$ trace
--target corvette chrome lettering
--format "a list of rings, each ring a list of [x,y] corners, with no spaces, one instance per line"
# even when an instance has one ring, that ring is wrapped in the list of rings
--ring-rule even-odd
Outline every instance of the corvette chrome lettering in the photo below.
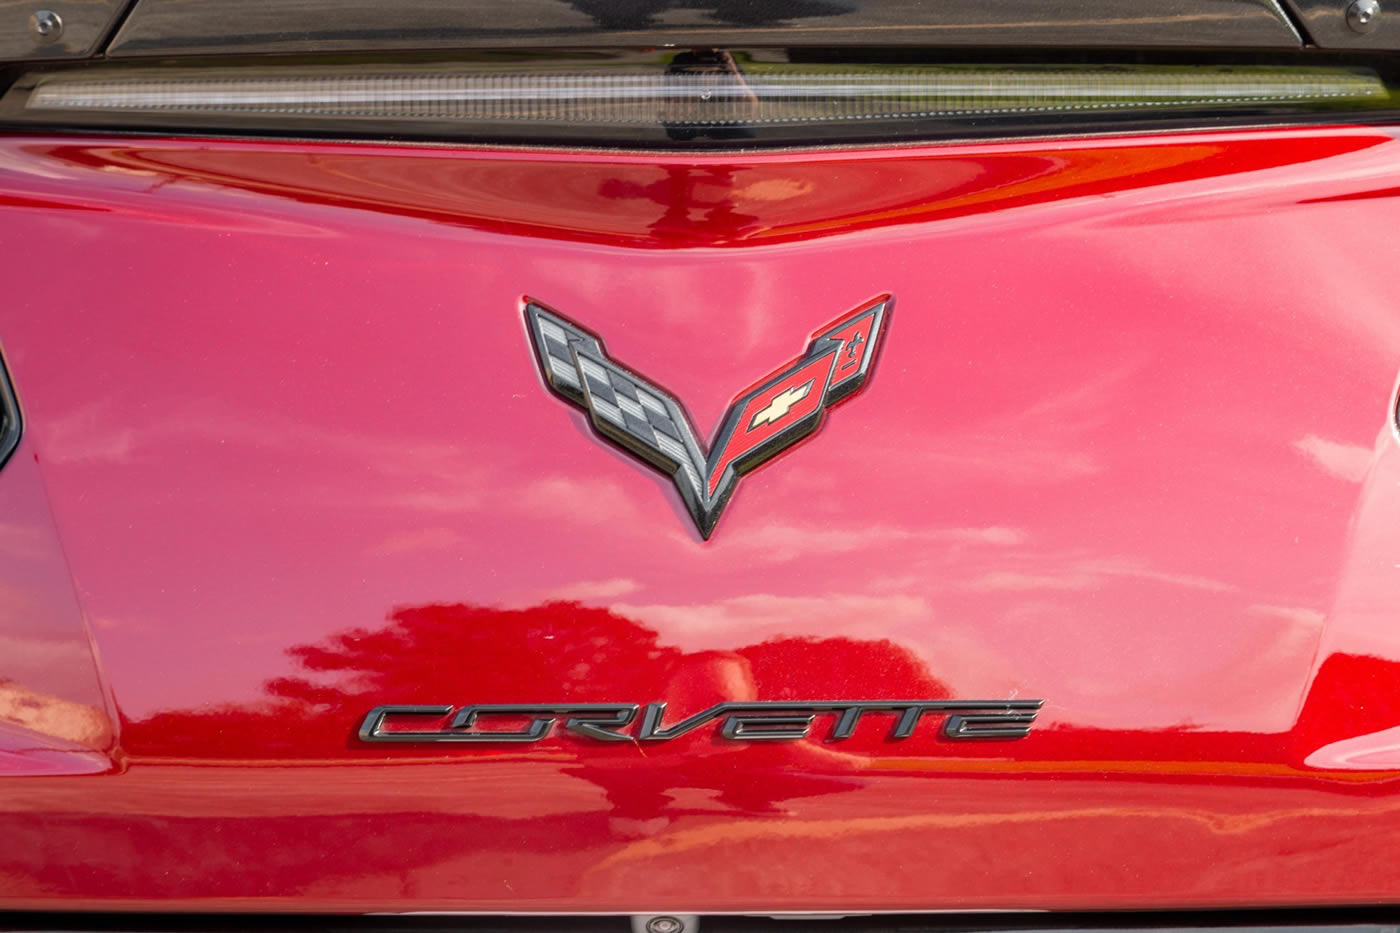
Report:
[[[870,700],[866,701],[724,702],[663,727],[668,704],[656,701],[647,705],[594,703],[565,704],[388,705],[375,707],[365,716],[358,733],[360,741],[377,743],[474,742],[534,743],[547,737],[562,718],[564,730],[580,737],[607,742],[664,741],[674,739],[722,719],[718,733],[723,739],[743,741],[795,740],[808,737],[818,714],[828,714],[834,717],[827,741],[850,739],[864,714],[891,714],[896,717],[887,738],[898,740],[910,738],[925,715],[944,715],[940,736],[950,740],[1017,739],[1027,737],[1043,700]],[[509,727],[490,728],[481,722],[495,718],[510,720]],[[643,714],[635,733],[621,731],[635,721],[639,712]]]
[[[873,364],[892,300],[885,296],[845,316],[813,335],[805,355],[756,383],[730,406],[710,447],[705,449],[679,401],[658,386],[610,359],[599,336],[529,299],[524,311],[541,373],[552,391],[588,413],[596,433],[671,476],[701,535],[707,539],[736,486],[740,475],[771,459],[817,429],[826,409],[851,396],[865,383]]]

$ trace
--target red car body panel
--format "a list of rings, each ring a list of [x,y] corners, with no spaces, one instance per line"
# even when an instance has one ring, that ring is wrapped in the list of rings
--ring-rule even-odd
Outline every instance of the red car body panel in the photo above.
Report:
[[[0,908],[713,912],[1128,908],[1394,902],[1400,891],[1400,460],[1394,394],[1400,359],[1400,143],[1387,130],[1324,127],[896,149],[699,155],[483,150],[327,143],[7,137],[0,141],[0,341],[25,417],[25,437],[0,480]],[[611,354],[681,398],[706,438],[740,390],[798,355],[816,328],[884,292],[895,299],[871,380],[806,442],[745,477],[709,541],[701,541],[668,479],[596,437],[539,379],[520,309],[528,294],[602,335]],[[665,743],[599,743],[562,733],[528,746],[365,746],[355,730],[376,704],[666,702],[679,715],[722,701],[904,698],[1045,699],[1027,739],[950,743],[931,724],[901,742],[874,715],[846,742],[724,743],[706,728]]]

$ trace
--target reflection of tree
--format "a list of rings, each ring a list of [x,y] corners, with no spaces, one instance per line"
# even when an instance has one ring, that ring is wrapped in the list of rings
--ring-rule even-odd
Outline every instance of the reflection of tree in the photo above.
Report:
[[[716,741],[691,742],[682,754],[655,757],[642,768],[631,762],[592,757],[568,771],[602,787],[612,807],[614,834],[649,828],[659,818],[673,818],[682,812],[676,805],[677,791],[701,792],[710,808],[714,804],[751,814],[782,813],[782,800],[840,792],[860,786],[865,757],[845,751],[845,745],[829,747],[809,743],[753,744]],[[888,642],[788,637],[747,646],[732,652],[710,651],[681,655],[670,668],[661,698],[680,710],[695,711],[726,700],[801,700],[827,698],[945,698],[949,693],[912,655]],[[868,722],[867,728],[879,731],[882,726]]]
[[[941,699],[950,697],[950,693],[944,684],[931,676],[924,664],[908,651],[885,640],[874,641],[843,638],[799,638],[789,637],[762,642],[738,650],[752,665],[756,682],[763,685],[763,699],[885,699],[898,698]]]
[[[736,242],[760,229],[762,225],[756,216],[737,211],[734,198],[735,168],[728,166],[667,165],[664,177],[647,185],[619,178],[605,180],[599,187],[598,195],[613,200],[650,200],[663,208],[648,228],[660,243],[693,242],[699,232],[720,242]]]
[[[950,693],[913,654],[883,639],[781,637],[725,651],[686,652],[660,643],[655,630],[605,609],[557,602],[510,610],[458,604],[402,608],[380,628],[350,630],[288,649],[301,672],[266,682],[263,695],[253,702],[165,712],[125,725],[122,743],[131,756],[264,759],[309,759],[469,753],[436,746],[367,747],[354,738],[360,719],[371,707],[385,703],[668,702],[668,723],[725,700],[941,699]],[[769,813],[783,799],[838,790],[856,778],[867,755],[880,747],[889,723],[872,717],[850,741],[823,743],[826,722],[819,720],[809,741],[794,743],[731,743],[715,738],[713,725],[657,746],[605,745],[559,734],[538,745],[575,757],[567,772],[602,787],[616,816],[644,820],[676,813],[675,790],[687,787],[715,806]],[[1377,658],[1336,653],[1321,664],[1288,741],[1295,767],[1323,746],[1400,726],[1400,664]],[[1169,761],[1272,762],[1281,755],[1278,733],[1213,731],[1182,726],[1156,730],[1103,729],[1065,724],[1036,729],[1034,754],[1041,760],[1090,762],[1131,742],[1135,758]],[[486,745],[478,748],[521,752],[526,748]]]
[[[308,704],[349,705],[359,709],[386,702],[607,702],[656,693],[665,669],[675,661],[677,650],[658,647],[655,632],[611,612],[559,601],[517,611],[456,604],[407,608],[396,611],[386,627],[370,631],[358,629],[331,636],[323,645],[295,645],[288,652],[307,672],[329,679],[329,684],[309,677],[277,679],[267,684],[271,694]]]
[[[693,713],[721,700],[944,698],[949,693],[912,654],[890,642],[841,638],[781,638],[722,652],[687,653],[658,643],[657,632],[615,613],[574,603],[555,602],[522,609],[499,609],[458,603],[397,609],[383,628],[346,630],[316,644],[300,644],[287,649],[302,673],[267,681],[263,697],[253,703],[170,711],[126,725],[123,744],[135,756],[299,758],[396,753],[388,748],[368,749],[353,738],[361,717],[374,706],[386,703],[669,702],[675,714]],[[690,757],[706,757],[707,748],[687,745]],[[559,737],[566,746],[577,739]]]
[[[1336,653],[1328,657],[1319,667],[1293,730],[1299,758],[1303,758],[1332,743],[1380,732],[1400,726],[1400,663],[1372,656]]]
[[[885,747],[878,727],[843,743],[805,742],[739,745],[715,740],[710,729],[644,749],[561,736],[506,754],[546,752],[532,762],[482,761],[482,767],[343,765],[335,768],[177,767],[138,793],[140,813],[18,809],[6,823],[6,869],[45,881],[51,891],[77,897],[93,890],[123,891],[132,885],[133,864],[171,896],[239,897],[268,892],[325,892],[330,882],[349,878],[364,896],[403,897],[401,885],[422,880],[430,889],[446,870],[491,873],[510,863],[511,898],[558,897],[558,878],[597,865],[603,853],[627,839],[663,831],[680,817],[690,826],[722,825],[737,812],[760,820],[798,808],[787,802],[857,790],[869,782],[878,795],[847,794],[836,812],[913,814],[923,805],[946,806],[942,787],[914,793],[920,770],[874,769],[865,754],[927,755],[930,744]],[[784,637],[728,651],[686,652],[659,644],[655,631],[614,613],[570,603],[551,603],[516,611],[448,604],[401,609],[382,628],[349,631],[291,650],[301,673],[271,682],[257,703],[168,712],[128,725],[122,740],[132,756],[324,759],[501,754],[502,748],[365,748],[351,737],[361,715],[378,702],[563,701],[667,701],[683,713],[722,699],[943,698],[948,693],[916,657],[884,640]],[[946,786],[970,813],[1014,807],[1057,809],[1077,793],[1107,814],[1114,800],[1127,807],[1101,824],[1108,830],[1142,812],[1180,813],[1192,824],[1212,799],[1232,814],[1231,797],[1175,793],[1187,784],[1225,789],[1255,786],[1290,795],[1306,772],[1277,772],[1288,736],[1263,733],[1088,728],[1064,724],[1039,730],[1015,754],[1038,762],[1031,772],[1014,759],[986,777],[998,779],[972,793],[960,779]],[[1400,664],[1379,658],[1334,654],[1321,665],[1294,731],[1295,766],[1322,744],[1400,724]],[[1338,782],[1326,775],[1314,787],[1330,794],[1380,794],[1390,782]],[[1058,845],[1074,847],[1083,824],[1050,822]],[[179,788],[168,814],[148,797],[153,788]],[[557,871],[529,871],[533,857],[568,858]],[[1099,770],[1107,754],[1133,764],[1129,771]],[[300,811],[308,781],[324,781],[306,794],[325,805]],[[831,839],[820,847],[848,859],[852,852]],[[890,836],[902,850],[923,831]],[[1357,817],[1345,815],[1338,833],[1351,833]],[[1264,796],[1271,809],[1293,797]],[[528,787],[509,785],[528,772]]]

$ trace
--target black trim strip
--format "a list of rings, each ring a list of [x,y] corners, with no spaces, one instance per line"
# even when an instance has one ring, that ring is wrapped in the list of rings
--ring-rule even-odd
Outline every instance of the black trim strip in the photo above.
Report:
[[[1049,47],[1213,47],[1295,49],[1302,43],[1274,0],[997,0],[750,0],[540,0],[524,4],[511,0],[298,0],[241,0],[237,3],[141,0],[108,49],[109,56],[289,53],[531,47],[632,46],[847,46],[851,45]]]
[[[916,914],[868,913],[841,917],[838,912],[817,913],[821,933],[1109,933],[1396,933],[1400,907],[1336,907],[1332,908],[1266,908],[1250,910],[1184,910],[1153,912],[1115,911],[1068,913],[1031,912],[941,913]],[[323,916],[300,914],[188,914],[0,912],[0,931],[62,931],[74,933],[285,933],[567,933],[624,933],[629,928],[626,915],[597,914],[398,916]],[[802,912],[784,912],[776,906],[769,917],[761,909],[745,915],[699,915],[699,933],[808,933],[815,924],[802,922]]]
[[[0,360],[0,468],[4,465],[18,445],[22,431],[22,418],[12,386],[2,360]]]

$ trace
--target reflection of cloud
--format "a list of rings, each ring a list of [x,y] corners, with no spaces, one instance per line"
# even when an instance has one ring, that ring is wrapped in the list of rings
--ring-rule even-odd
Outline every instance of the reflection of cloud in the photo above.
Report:
[[[792,634],[817,630],[833,634],[850,634],[875,629],[886,634],[904,625],[928,622],[932,610],[923,598],[899,595],[877,596],[854,594],[830,594],[822,596],[782,596],[766,594],[750,594],[703,604],[663,605],[615,604],[612,610],[652,628],[665,631],[669,640],[685,650],[731,646],[737,636],[745,643],[754,643],[776,634]]]
[[[1400,770],[1400,726],[1331,743],[1310,753],[1303,762],[1308,767],[1329,770],[1380,770],[1389,771]]]
[[[388,501],[391,506],[423,511],[447,514],[465,514],[477,511],[481,505],[481,497],[475,488],[450,491],[415,491],[395,495]]]
[[[104,402],[81,407],[67,415],[49,418],[45,425],[45,454],[47,459],[57,463],[92,461],[123,464],[131,462],[133,449],[138,441],[137,432],[122,421],[111,416],[112,407]]]
[[[1125,807],[1058,802],[1034,807],[1011,807],[1001,810],[980,806],[901,815],[854,815],[850,812],[834,819],[818,810],[804,810],[785,820],[722,820],[672,828],[664,834],[626,843],[590,868],[590,890],[598,890],[602,879],[609,880],[623,892],[662,877],[684,877],[684,867],[702,860],[712,864],[741,861],[754,851],[755,841],[781,845],[785,852],[821,854],[822,867],[828,867],[834,840],[847,847],[860,836],[872,836],[873,845],[896,849],[907,847],[909,838],[926,838],[955,831],[985,830],[997,839],[1015,830],[1038,834],[1055,833],[1054,839],[1097,838],[1124,818]],[[1311,804],[1228,813],[1197,806],[1164,803],[1134,806],[1130,811],[1141,832],[1163,833],[1162,838],[1177,838],[1188,829],[1216,837],[1249,837],[1255,833],[1290,826],[1315,826],[1321,821],[1338,821],[1342,826],[1376,810],[1355,806]],[[1279,769],[1270,763],[1255,765],[1202,761],[1197,770],[1242,775],[1254,771],[1266,774]],[[1083,762],[1068,761],[1054,765],[1068,772],[1087,770]],[[1101,775],[1106,762],[1095,760],[1088,767]],[[975,770],[1015,769],[999,762]]]
[[[23,620],[42,617],[46,609],[43,599],[32,590],[16,583],[0,580],[0,619]],[[0,653],[0,660],[5,656]]]
[[[636,580],[625,578],[614,578],[600,581],[585,581],[563,586],[550,591],[549,599],[567,601],[581,601],[612,598],[629,594],[640,588]]]
[[[1086,589],[1096,585],[1095,579],[1089,575],[1064,573],[1058,574],[1034,574],[1010,571],[998,571],[984,574],[968,581],[964,589],[976,592],[1009,592],[1051,590],[1077,590]]]
[[[1158,570],[1137,559],[1123,557],[1090,558],[1081,557],[1062,557],[1039,562],[1034,569],[1015,571],[992,571],[969,580],[962,588],[975,592],[1011,592],[1045,590],[1085,590],[1098,588],[1115,579],[1127,579],[1161,583],[1183,588],[1211,592],[1229,592],[1238,588],[1230,584],[1202,576]]]
[[[587,524],[610,524],[625,521],[635,512],[632,501],[619,484],[607,480],[561,476],[554,476],[530,482],[514,495],[522,510],[537,517],[555,520],[567,520]]]
[[[487,511],[511,508],[526,517],[594,525],[618,522],[634,514],[634,505],[621,486],[609,480],[556,475],[525,482],[518,486],[501,476],[492,477],[480,468],[471,468],[461,476],[436,479],[436,489],[421,489],[393,494],[385,501],[389,506],[445,515],[469,515]]]
[[[390,535],[374,549],[374,553],[383,556],[389,556],[427,551],[448,549],[462,542],[464,536],[450,528],[440,527],[430,527]]]
[[[735,199],[763,202],[776,202],[804,196],[811,193],[816,187],[810,180],[793,178],[769,178],[753,182],[736,189],[734,193]]]
[[[843,529],[819,525],[806,527],[777,523],[772,523],[751,531],[728,546],[750,552],[757,558],[777,562],[783,562],[815,554],[834,554],[877,550],[904,542],[920,542],[983,545],[997,547],[1013,546],[1025,542],[1025,533],[1018,529],[997,526],[913,529],[882,525]]]
[[[17,559],[42,559],[48,552],[45,546],[46,540],[38,527],[0,522],[0,554]]]
[[[41,677],[43,673],[78,666],[89,666],[91,662],[90,650],[87,644],[75,637],[29,636],[0,634],[0,682],[19,678],[20,673],[32,675],[37,672]]]
[[[45,438],[47,458],[60,462],[93,461],[117,464],[131,463],[172,438],[221,445],[233,442],[276,451],[313,465],[305,472],[309,477],[335,465],[331,482],[317,481],[315,499],[342,508],[351,503],[358,507],[375,505],[461,516],[512,504],[527,516],[592,524],[616,522],[634,514],[634,507],[621,486],[611,481],[551,475],[528,482],[518,489],[497,472],[481,466],[485,458],[480,448],[428,440],[404,439],[393,445],[393,456],[385,456],[383,438],[346,430],[330,429],[259,411],[257,418],[230,411],[211,401],[194,402],[140,427],[123,426],[113,407],[105,403],[81,409],[50,423]],[[384,478],[382,498],[365,499],[357,480],[353,492],[336,499],[334,488],[335,477],[356,475],[358,467]]]
[[[920,469],[935,468],[942,472],[957,470],[983,478],[987,477],[1019,485],[1047,485],[1094,476],[1103,472],[1103,465],[1090,450],[1075,450],[1059,438],[1037,438],[989,434],[940,439],[938,449],[926,453],[928,464]]]
[[[1286,682],[1290,677],[1290,671],[1298,658],[1312,657],[1322,633],[1326,617],[1325,612],[1310,608],[1255,604],[1246,610],[1251,614],[1277,620],[1281,623],[1267,643],[1250,657],[1246,664],[1249,668],[1277,672],[1272,675],[1276,682]],[[1250,672],[1243,668],[1239,671],[1242,678]]]
[[[1325,613],[1319,610],[1302,607],[1289,607],[1257,604],[1249,607],[1248,611],[1255,614],[1273,617],[1294,623],[1299,626],[1316,629],[1321,627],[1325,619]]]
[[[200,441],[214,445],[236,442],[264,451],[274,450],[306,460],[361,465],[383,475],[458,480],[471,475],[476,459],[466,447],[435,441],[402,440],[395,444],[392,457],[385,454],[382,436],[316,426],[264,410],[250,413],[231,410],[217,400],[195,400],[141,425],[131,425],[129,414],[104,401],[46,420],[43,438],[46,458],[61,462],[96,461],[126,465],[165,440]]]
[[[1214,592],[1229,592],[1238,589],[1232,584],[1202,576],[1153,569],[1141,560],[1129,558],[1107,558],[1084,562],[1082,569],[1086,572],[1106,577],[1116,577],[1162,583],[1183,588]]]
[[[0,681],[0,724],[18,726],[43,735],[79,744],[96,749],[105,749],[111,745],[112,735],[109,720],[103,711],[95,707],[63,700],[57,697],[32,692],[10,681]]]
[[[921,471],[936,470],[944,482],[953,482],[962,475],[973,476],[979,483],[992,480],[1019,485],[1041,486],[1088,478],[1105,472],[1103,435],[1114,412],[1120,409],[1122,396],[1152,359],[1143,354],[1082,381],[1063,386],[1045,386],[1043,395],[1027,401],[1027,407],[1001,411],[956,430],[934,436],[922,456],[928,458],[917,465]],[[913,463],[911,450],[891,451],[883,461]],[[875,456],[876,452],[865,451],[862,456]]]
[[[1362,482],[1370,468],[1374,453],[1372,448],[1330,440],[1310,434],[1294,442],[1294,447],[1330,475],[1343,480],[1354,482]]]
[[[70,701],[99,702],[99,693],[93,656],[88,640],[76,617],[63,618],[43,607],[26,614],[10,613],[4,599],[0,598],[0,658],[0,684],[25,685],[41,685],[45,691]]]

